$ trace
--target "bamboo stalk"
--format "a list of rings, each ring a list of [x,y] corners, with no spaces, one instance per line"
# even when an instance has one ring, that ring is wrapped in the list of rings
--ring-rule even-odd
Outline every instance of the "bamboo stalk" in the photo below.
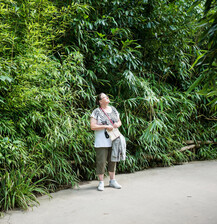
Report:
[[[192,145],[183,147],[178,151],[182,152],[186,150],[194,149],[197,145],[195,144]]]
[[[184,142],[189,145],[197,143],[200,144],[217,144],[217,142],[211,141],[203,141],[205,142],[201,141],[187,140]]]

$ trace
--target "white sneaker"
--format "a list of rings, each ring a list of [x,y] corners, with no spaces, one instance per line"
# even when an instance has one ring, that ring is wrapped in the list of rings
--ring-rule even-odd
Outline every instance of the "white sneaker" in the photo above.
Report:
[[[122,186],[118,184],[116,180],[110,180],[109,182],[109,186],[117,189],[121,189],[122,187]]]
[[[104,189],[104,182],[102,181],[100,181],[98,186],[98,190],[101,191],[105,190]]]

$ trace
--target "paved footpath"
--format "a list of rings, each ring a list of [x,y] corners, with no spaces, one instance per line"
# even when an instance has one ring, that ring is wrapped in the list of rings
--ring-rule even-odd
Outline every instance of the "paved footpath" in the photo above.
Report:
[[[116,179],[124,187],[119,190],[108,187],[108,179],[105,180],[106,189],[102,192],[95,190],[98,182],[94,181],[81,185],[79,188],[63,190],[52,194],[52,200],[45,196],[39,198],[40,206],[24,211],[17,210],[8,212],[4,218],[0,219],[0,224],[100,224],[98,223],[107,224],[217,224],[217,160],[213,161],[208,161],[185,163],[184,165],[162,168],[154,168],[130,174],[117,175]]]

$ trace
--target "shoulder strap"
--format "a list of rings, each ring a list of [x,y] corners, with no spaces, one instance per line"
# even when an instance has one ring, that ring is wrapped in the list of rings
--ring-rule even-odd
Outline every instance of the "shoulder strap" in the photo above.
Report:
[[[109,120],[112,124],[113,126],[114,124],[110,118],[109,117],[107,113],[100,107],[100,108],[103,112],[108,118]]]

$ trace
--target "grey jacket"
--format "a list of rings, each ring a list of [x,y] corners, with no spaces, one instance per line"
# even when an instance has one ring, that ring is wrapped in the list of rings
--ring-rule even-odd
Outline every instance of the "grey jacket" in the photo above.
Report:
[[[116,139],[112,142],[112,148],[111,161],[114,162],[119,162],[121,160],[125,160],[126,158],[126,141],[124,136],[122,135]]]

